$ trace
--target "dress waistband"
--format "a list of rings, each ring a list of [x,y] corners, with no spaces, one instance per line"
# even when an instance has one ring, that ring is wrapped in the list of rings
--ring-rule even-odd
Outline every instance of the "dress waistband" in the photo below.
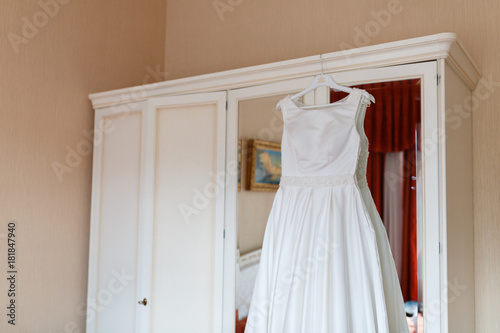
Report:
[[[280,181],[280,185],[308,187],[325,187],[341,185],[356,184],[361,188],[369,185],[367,183],[366,177],[359,178],[354,174],[346,174],[342,175],[316,176],[281,176]]]

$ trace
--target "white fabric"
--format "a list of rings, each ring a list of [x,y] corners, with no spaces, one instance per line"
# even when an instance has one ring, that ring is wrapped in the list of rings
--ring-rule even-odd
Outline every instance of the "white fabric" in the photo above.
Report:
[[[403,234],[403,192],[404,152],[391,152],[385,154],[384,181],[384,215],[383,219],[386,229],[391,249],[393,254],[399,280],[401,283],[403,258],[402,254]]]
[[[252,293],[259,265],[257,261],[255,264],[246,267],[241,270],[239,264],[237,264],[236,277],[236,296],[235,305],[238,310],[238,319],[240,320],[248,316],[248,312],[251,301]]]
[[[282,100],[281,107],[284,118],[284,129],[282,141],[282,176],[287,177],[308,177],[304,182],[281,184],[276,193],[265,231],[260,264],[253,292],[245,333],[401,333],[408,332],[400,287],[385,230],[366,183],[366,161],[368,154],[368,143],[363,131],[364,113],[369,102],[361,94],[361,90],[355,88],[349,96],[338,102],[322,108],[306,109],[300,107],[288,97]],[[347,175],[358,180],[346,182]]]

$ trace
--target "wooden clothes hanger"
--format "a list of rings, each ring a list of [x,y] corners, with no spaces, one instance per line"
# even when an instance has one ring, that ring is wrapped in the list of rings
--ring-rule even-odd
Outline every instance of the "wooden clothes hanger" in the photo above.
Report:
[[[342,91],[350,94],[353,90],[353,88],[345,86],[340,85],[334,81],[333,77],[328,74],[324,74],[323,69],[322,54],[320,54],[321,74],[315,76],[312,82],[307,88],[302,91],[291,96],[290,97],[291,100],[294,100],[305,95],[306,94],[322,86],[327,86],[335,91]],[[363,90],[363,95],[375,104],[375,99],[372,95],[367,92]],[[279,109],[281,101],[276,106],[277,109]],[[312,108],[316,106],[311,105]]]

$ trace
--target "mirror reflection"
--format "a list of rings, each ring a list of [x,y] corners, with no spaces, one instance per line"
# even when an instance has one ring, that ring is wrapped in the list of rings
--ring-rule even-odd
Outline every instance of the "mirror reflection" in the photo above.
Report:
[[[370,83],[353,86],[365,90],[375,97],[376,102],[367,107],[364,122],[364,129],[369,142],[369,153],[367,171],[367,179],[369,188],[387,233],[405,304],[409,332],[423,332],[422,319],[421,273],[419,269],[421,243],[420,230],[421,208],[420,204],[421,190],[420,174],[421,154],[420,132],[421,116],[421,90],[419,78],[398,81]],[[239,101],[239,138],[240,180],[238,196],[238,223],[236,290],[236,333],[243,333],[245,326],[256,276],[258,271],[263,238],[268,218],[279,183],[280,169],[280,146],[283,129],[283,116],[275,106],[287,94]],[[324,90],[311,93],[302,98],[303,104],[322,104],[321,100],[332,103],[346,97],[347,93]],[[260,155],[255,153],[259,148],[266,153]]]

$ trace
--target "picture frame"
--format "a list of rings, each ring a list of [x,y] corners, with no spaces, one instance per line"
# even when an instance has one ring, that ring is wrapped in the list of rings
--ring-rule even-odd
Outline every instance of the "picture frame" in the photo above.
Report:
[[[246,189],[252,191],[275,191],[279,188],[279,184],[281,176],[281,144],[279,143],[254,139],[248,139],[248,150],[247,173]]]

